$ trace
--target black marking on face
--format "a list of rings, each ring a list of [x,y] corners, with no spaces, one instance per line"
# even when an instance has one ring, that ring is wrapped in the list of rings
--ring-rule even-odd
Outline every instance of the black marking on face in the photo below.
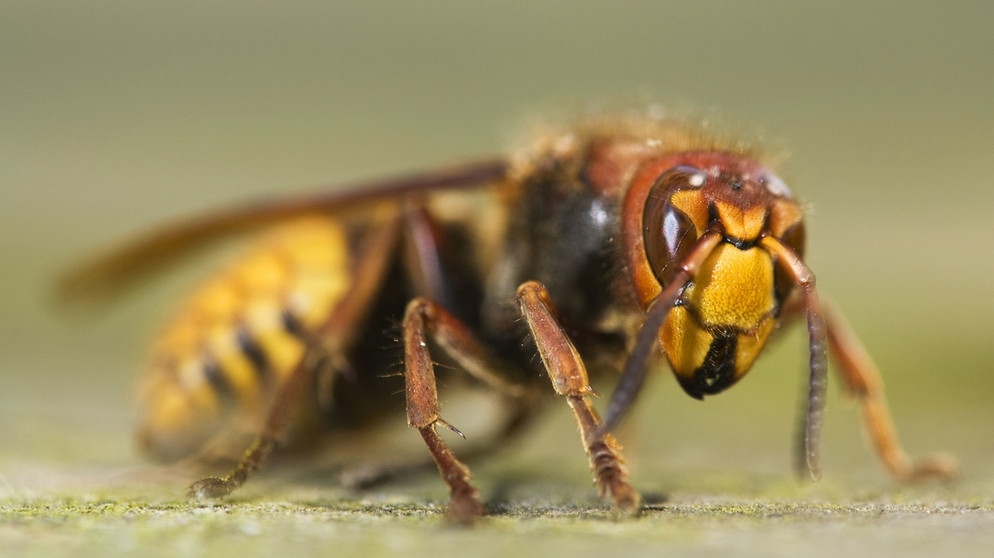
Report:
[[[704,395],[717,394],[731,386],[737,380],[735,362],[737,346],[737,335],[733,333],[717,333],[714,338],[709,348],[702,365],[694,371],[693,375],[689,378],[678,376],[682,387],[688,395],[697,399],[703,399]]]

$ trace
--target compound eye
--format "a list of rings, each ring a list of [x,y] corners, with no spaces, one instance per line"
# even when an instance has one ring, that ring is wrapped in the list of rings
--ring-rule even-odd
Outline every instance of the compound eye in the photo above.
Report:
[[[665,286],[672,278],[676,272],[677,266],[691,250],[700,235],[689,216],[674,203],[674,196],[678,194],[681,199],[686,202],[686,196],[691,196],[705,184],[706,174],[699,169],[687,166],[678,166],[663,173],[649,192],[643,216],[643,228],[645,252],[650,266],[661,285]]]

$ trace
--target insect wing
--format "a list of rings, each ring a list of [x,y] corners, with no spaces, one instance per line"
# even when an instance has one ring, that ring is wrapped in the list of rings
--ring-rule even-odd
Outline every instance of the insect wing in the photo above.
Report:
[[[72,302],[97,302],[113,300],[146,277],[196,250],[228,237],[255,230],[295,217],[314,214],[339,215],[378,204],[394,203],[408,196],[425,194],[438,190],[484,187],[506,177],[508,166],[504,159],[491,159],[446,170],[403,176],[393,179],[336,188],[334,192],[262,201],[185,220],[159,227],[134,240],[130,240],[74,268],[62,278],[59,287],[60,300]]]

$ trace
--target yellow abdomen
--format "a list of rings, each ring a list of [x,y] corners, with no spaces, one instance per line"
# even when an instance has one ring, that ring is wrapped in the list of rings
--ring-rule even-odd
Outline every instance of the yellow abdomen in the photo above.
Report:
[[[198,287],[153,344],[147,377],[141,386],[139,440],[144,450],[159,458],[171,461],[191,454],[215,435],[257,430],[277,388],[299,364],[307,346],[303,334],[315,331],[323,324],[349,287],[350,281],[347,235],[340,225],[331,220],[317,217],[297,220],[270,230],[248,253]]]

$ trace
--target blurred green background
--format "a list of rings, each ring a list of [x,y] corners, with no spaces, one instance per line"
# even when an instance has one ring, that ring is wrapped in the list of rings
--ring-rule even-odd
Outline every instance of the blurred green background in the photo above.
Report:
[[[994,164],[994,5],[988,2],[833,2],[494,2],[70,2],[6,1],[0,3],[0,243],[5,270],[0,279],[0,536],[25,552],[61,549],[101,552],[147,546],[188,553],[317,547],[323,535],[340,536],[355,551],[473,547],[493,551],[726,550],[821,554],[844,533],[882,552],[917,548],[932,526],[944,527],[935,542],[975,550],[992,524],[994,470],[992,348]],[[856,409],[832,393],[825,444],[825,483],[808,489],[791,484],[790,447],[804,367],[803,334],[787,335],[737,388],[704,404],[688,399],[665,374],[654,378],[625,434],[636,485],[669,498],[657,515],[629,525],[571,519],[497,523],[465,535],[432,528],[442,542],[427,543],[418,522],[384,520],[369,509],[351,529],[315,531],[317,512],[337,504],[327,485],[262,480],[243,504],[322,502],[295,514],[248,507],[183,510],[180,479],[134,496],[117,473],[143,463],[130,447],[131,395],[148,337],[202,268],[185,268],[101,316],[59,315],[50,293],[59,270],[103,245],[166,219],[254,198],[443,164],[507,149],[530,121],[586,107],[622,106],[649,101],[730,116],[792,152],[783,175],[810,207],[808,259],[823,289],[841,305],[883,370],[897,424],[910,451],[948,450],[961,458],[962,479],[952,486],[898,489],[863,448]],[[594,508],[584,460],[564,406],[553,410],[532,437],[476,472],[491,499],[504,478],[523,477],[507,498],[514,503],[571,502]],[[728,505],[800,502],[782,513],[792,521],[716,519],[720,505],[688,518],[666,512],[709,499]],[[444,502],[441,484],[431,477],[390,491],[402,503]],[[160,525],[145,512],[108,507],[102,520],[97,504],[134,502],[181,506]],[[870,506],[869,515],[835,519],[803,508],[810,501]],[[948,525],[913,511],[952,504]],[[83,512],[61,512],[58,506],[81,498]],[[198,512],[207,531],[184,527]],[[50,529],[73,527],[52,539]]]

